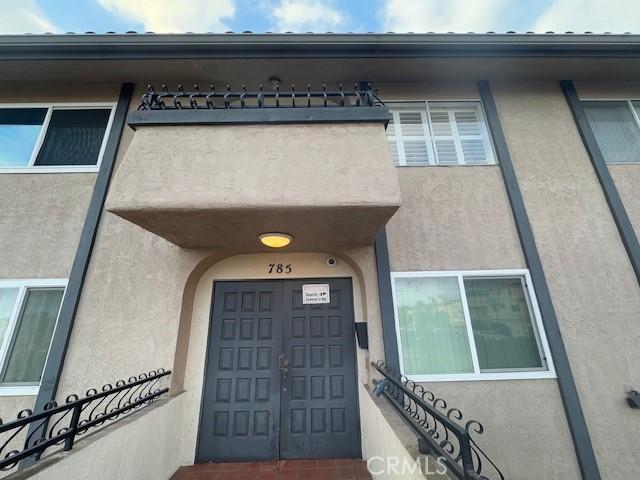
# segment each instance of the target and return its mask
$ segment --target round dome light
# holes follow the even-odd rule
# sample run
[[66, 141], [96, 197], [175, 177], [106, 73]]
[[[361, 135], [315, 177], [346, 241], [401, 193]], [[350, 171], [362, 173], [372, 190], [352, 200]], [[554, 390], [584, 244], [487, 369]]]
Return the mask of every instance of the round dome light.
[[285, 247], [291, 243], [293, 239], [290, 235], [283, 233], [272, 232], [268, 233], [264, 233], [258, 236], [261, 243], [266, 246], [272, 248], [281, 248]]

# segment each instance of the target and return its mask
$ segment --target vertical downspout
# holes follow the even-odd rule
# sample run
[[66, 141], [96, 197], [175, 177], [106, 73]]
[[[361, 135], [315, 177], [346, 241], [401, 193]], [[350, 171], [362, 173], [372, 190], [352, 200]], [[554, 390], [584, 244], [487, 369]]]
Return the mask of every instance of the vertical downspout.
[[383, 343], [386, 365], [400, 372], [399, 357], [397, 339], [395, 324], [395, 318], [392, 293], [389, 258], [386, 230], [384, 228], [377, 236], [374, 246], [376, 263], [380, 311], [381, 315], [383, 339]]
[[[131, 83], [124, 83], [121, 88], [111, 128], [107, 140], [101, 163], [78, 245], [52, 340], [34, 407], [34, 412], [41, 412], [47, 403], [55, 399], [73, 326], [101, 217], [115, 164], [121, 138], [135, 85]], [[29, 425], [28, 435], [32, 435], [32, 440], [36, 440], [41, 435], [33, 433], [38, 427], [35, 422]], [[21, 462], [20, 469], [24, 469], [36, 461], [32, 456]]]
[[579, 100], [573, 81], [566, 80], [560, 82], [560, 84], [594, 169], [619, 232], [622, 241], [628, 255], [637, 279], [640, 285], [640, 244], [613, 179], [599, 147], [582, 105]]
[[535, 290], [550, 349], [556, 370], [557, 380], [581, 475], [584, 480], [600, 480], [600, 474], [573, 376], [545, 275], [526, 210], [522, 194], [519, 187], [510, 154], [490, 87], [488, 81], [479, 81], [478, 87], [497, 155], [505, 186], [522, 248]]

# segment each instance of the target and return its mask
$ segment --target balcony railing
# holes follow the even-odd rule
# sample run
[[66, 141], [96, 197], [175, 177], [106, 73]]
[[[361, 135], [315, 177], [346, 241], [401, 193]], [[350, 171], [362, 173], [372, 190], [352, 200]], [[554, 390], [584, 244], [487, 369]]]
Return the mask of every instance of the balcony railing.
[[189, 90], [180, 85], [174, 90], [163, 84], [158, 91], [149, 84], [147, 92], [142, 95], [137, 111], [133, 111], [128, 114], [128, 123], [134, 130], [139, 127], [165, 125], [220, 125], [267, 124], [378, 123], [387, 125], [391, 118], [390, 113], [368, 84], [358, 83], [351, 89], [346, 89], [341, 85], [332, 89], [323, 84], [319, 89], [312, 89], [311, 84], [298, 91], [294, 85], [282, 90], [278, 87], [272, 90], [265, 90], [261, 84], [253, 92], [244, 85], [233, 90], [230, 85], [219, 91], [212, 85], [205, 89], [196, 84]]
[[344, 90], [342, 83], [334, 90], [328, 89], [326, 83], [318, 90], [313, 90], [309, 83], [305, 89], [297, 91], [295, 85], [291, 85], [288, 90], [281, 90], [279, 86], [272, 90], [265, 91], [261, 84], [256, 91], [249, 91], [245, 84], [238, 90], [233, 90], [229, 84], [222, 92], [211, 85], [208, 90], [201, 90], [199, 85], [195, 84], [191, 91], [186, 91], [182, 85], [177, 85], [177, 90], [171, 91], [165, 83], [158, 92], [151, 84], [147, 88], [147, 92], [142, 95], [141, 103], [137, 110], [157, 110], [206, 109], [210, 110], [223, 109], [239, 109], [298, 108], [372, 107], [382, 107], [382, 103], [368, 84], [355, 84], [352, 90]]
[[456, 478], [463, 480], [505, 480], [504, 476], [498, 468], [477, 444], [472, 437], [472, 433], [480, 435], [485, 429], [477, 420], [467, 420], [463, 427], [459, 422], [463, 422], [463, 414], [458, 408], [448, 408], [446, 401], [430, 392], [380, 361], [371, 365], [383, 376], [381, 380], [375, 381], [374, 395], [378, 396], [383, 395], [398, 412], [418, 436], [420, 453], [429, 454], [442, 458], [448, 469]]
[[87, 391], [84, 397], [80, 398], [74, 394], [67, 397], [64, 404], [59, 405], [54, 401], [47, 403], [42, 412], [35, 413], [28, 409], [18, 412], [17, 419], [5, 424], [0, 420], [0, 469], [6, 471], [15, 468], [22, 460], [31, 457], [38, 461], [47, 449], [60, 445], [65, 452], [71, 450], [77, 437], [92, 431], [108, 422], [127, 415], [134, 411], [152, 403], [162, 395], [166, 394], [170, 389], [163, 384], [171, 372], [160, 369], [111, 384], [104, 385], [100, 391], [94, 388]]

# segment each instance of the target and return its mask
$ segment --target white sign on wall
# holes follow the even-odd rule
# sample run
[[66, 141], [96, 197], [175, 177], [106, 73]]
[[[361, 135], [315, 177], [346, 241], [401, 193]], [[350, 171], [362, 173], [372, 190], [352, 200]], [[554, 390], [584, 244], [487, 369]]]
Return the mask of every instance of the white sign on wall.
[[303, 304], [326, 304], [330, 303], [330, 292], [328, 284], [306, 284], [302, 286]]

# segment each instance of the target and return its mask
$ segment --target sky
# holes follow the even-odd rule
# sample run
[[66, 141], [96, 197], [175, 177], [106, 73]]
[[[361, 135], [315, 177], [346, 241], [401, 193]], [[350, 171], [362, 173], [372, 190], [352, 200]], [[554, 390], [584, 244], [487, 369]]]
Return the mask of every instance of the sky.
[[542, 33], [549, 31], [640, 33], [640, 0], [178, 0], [0, 0], [0, 34], [29, 33], [103, 32], [152, 31], [158, 33], [249, 31], [256, 32], [399, 32], [483, 32], [532, 31]]

